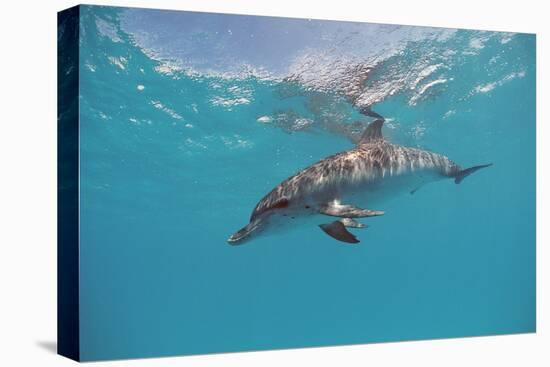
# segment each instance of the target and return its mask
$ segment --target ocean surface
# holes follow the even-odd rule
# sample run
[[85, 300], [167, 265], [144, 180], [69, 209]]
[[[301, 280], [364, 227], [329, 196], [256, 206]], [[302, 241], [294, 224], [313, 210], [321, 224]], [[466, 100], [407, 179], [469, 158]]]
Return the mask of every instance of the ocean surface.
[[[85, 360], [159, 356], [532, 332], [535, 328], [535, 35], [360, 23], [82, 6], [80, 30], [80, 266], [81, 358]], [[273, 236], [259, 237], [241, 246], [229, 246], [227, 238], [246, 224], [256, 203], [278, 183], [309, 165], [336, 152], [350, 149], [370, 119], [357, 111], [367, 105], [387, 119], [382, 132], [392, 142], [442, 153], [464, 167], [493, 162], [493, 166], [472, 175], [456, 186], [452, 180], [433, 183], [412, 195], [402, 195], [377, 210], [385, 210], [383, 217], [362, 219], [370, 228], [352, 230], [362, 242], [351, 246], [334, 240], [315, 226]]]

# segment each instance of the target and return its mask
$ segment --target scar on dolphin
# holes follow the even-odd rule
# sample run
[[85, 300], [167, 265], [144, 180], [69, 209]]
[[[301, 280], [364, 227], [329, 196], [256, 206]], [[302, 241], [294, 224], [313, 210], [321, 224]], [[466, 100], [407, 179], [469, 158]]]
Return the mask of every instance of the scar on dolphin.
[[[259, 201], [253, 210], [247, 225], [229, 237], [228, 242], [233, 245], [242, 244], [260, 235], [267, 235], [298, 227], [300, 223], [318, 225], [323, 232], [341, 242], [354, 244], [359, 242], [355, 235], [349, 232], [348, 228], [366, 228], [364, 224], [357, 222], [355, 218], [366, 218], [384, 215], [384, 211], [372, 209], [363, 209], [373, 202], [380, 203], [402, 192], [414, 193], [422, 186], [430, 182], [446, 179], [454, 179], [455, 184], [460, 184], [465, 178], [475, 172], [492, 164], [477, 165], [464, 169], [443, 155], [415, 148], [390, 143], [382, 136], [382, 127], [385, 119], [368, 108], [361, 111], [364, 115], [376, 118], [365, 130], [354, 148], [328, 157], [304, 169], [280, 183]], [[321, 217], [334, 217], [339, 219], [323, 224]]]

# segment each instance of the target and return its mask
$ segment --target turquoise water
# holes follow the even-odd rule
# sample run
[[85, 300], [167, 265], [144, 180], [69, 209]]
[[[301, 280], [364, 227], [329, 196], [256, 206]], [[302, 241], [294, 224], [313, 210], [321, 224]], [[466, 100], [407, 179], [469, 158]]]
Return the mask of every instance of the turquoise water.
[[[80, 95], [80, 262], [81, 359], [86, 360], [128, 358], [531, 332], [535, 331], [535, 43], [534, 35], [221, 15], [83, 6], [81, 10]], [[382, 132], [393, 142], [442, 153], [465, 167], [490, 162], [495, 164], [456, 185], [451, 180], [434, 183], [411, 195], [402, 195], [379, 209], [386, 212], [385, 216], [364, 220], [370, 228], [353, 231], [362, 241], [353, 247], [336, 241], [314, 226], [271, 237], [259, 237], [242, 246], [228, 246], [227, 237], [246, 224], [256, 203], [282, 180], [330, 154], [349, 149], [369, 119], [356, 111], [361, 106], [370, 106], [387, 120]], [[349, 93], [360, 64], [374, 67], [362, 91]]]

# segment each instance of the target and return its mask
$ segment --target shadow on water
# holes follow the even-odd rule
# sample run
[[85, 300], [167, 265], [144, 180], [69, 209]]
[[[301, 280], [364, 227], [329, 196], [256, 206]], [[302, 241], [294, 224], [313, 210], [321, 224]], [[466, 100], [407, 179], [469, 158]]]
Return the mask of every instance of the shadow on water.
[[47, 351], [51, 353], [57, 354], [57, 345], [56, 341], [38, 341], [37, 340], [36, 345]]

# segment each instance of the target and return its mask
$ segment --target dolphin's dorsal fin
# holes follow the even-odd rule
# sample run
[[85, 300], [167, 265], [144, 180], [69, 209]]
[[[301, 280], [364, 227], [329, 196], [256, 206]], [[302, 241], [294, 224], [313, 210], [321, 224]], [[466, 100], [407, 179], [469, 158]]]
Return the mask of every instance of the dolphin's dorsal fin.
[[373, 122], [369, 124], [361, 136], [358, 142], [358, 145], [370, 143], [380, 140], [383, 140], [383, 136], [381, 130], [382, 126], [384, 122], [384, 119], [378, 119]]

